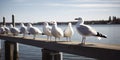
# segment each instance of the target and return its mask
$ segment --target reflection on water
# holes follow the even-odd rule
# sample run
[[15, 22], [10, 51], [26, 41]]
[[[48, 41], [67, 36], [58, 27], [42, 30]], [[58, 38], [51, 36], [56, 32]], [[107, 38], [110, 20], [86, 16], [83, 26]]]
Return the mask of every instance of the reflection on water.
[[[120, 28], [120, 25], [91, 25], [95, 30], [104, 34], [107, 35], [108, 38], [107, 39], [103, 39], [99, 40], [95, 37], [88, 37], [86, 41], [87, 42], [103, 43], [110, 44], [120, 44], [120, 39], [119, 41], [120, 37], [120, 30], [119, 32]], [[31, 46], [20, 44], [20, 55], [19, 53], [20, 57], [20, 60], [41, 60], [41, 56], [42, 58], [41, 53], [41, 48], [39, 48]], [[95, 60], [97, 59], [88, 58], [80, 56], [69, 54], [64, 53], [64, 58], [63, 56], [64, 60]], [[72, 42], [73, 41], [81, 42], [81, 37], [76, 31], [75, 26], [73, 26], [74, 30], [74, 34], [72, 38]], [[64, 30], [66, 26], [66, 25], [62, 26], [58, 26], [60, 27]], [[39, 38], [46, 38], [46, 36], [36, 36]], [[42, 26], [36, 26], [40, 28], [40, 30], [42, 30]], [[61, 40], [65, 40], [65, 38], [61, 38]], [[32, 36], [31, 34], [30, 36]], [[54, 39], [53, 37], [52, 39]]]

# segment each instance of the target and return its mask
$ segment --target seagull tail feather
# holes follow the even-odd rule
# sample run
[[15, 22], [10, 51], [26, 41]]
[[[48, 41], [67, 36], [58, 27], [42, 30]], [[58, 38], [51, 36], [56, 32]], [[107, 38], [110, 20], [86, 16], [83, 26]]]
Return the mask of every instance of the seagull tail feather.
[[104, 35], [98, 32], [97, 31], [97, 35], [96, 36], [104, 38], [106, 38], [108, 37]]

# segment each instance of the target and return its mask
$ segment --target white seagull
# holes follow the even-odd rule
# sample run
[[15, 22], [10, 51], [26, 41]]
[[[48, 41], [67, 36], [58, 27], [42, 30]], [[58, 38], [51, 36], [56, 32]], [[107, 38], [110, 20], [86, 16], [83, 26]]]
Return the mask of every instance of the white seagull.
[[23, 34], [23, 39], [25, 36], [28, 32], [27, 27], [22, 23], [21, 22], [20, 33]]
[[10, 30], [7, 26], [6, 28], [6, 25], [3, 26], [5, 30], [6, 35], [7, 34], [11, 33], [10, 32]]
[[42, 36], [42, 33], [38, 28], [33, 26], [29, 23], [28, 26], [28, 32], [33, 35], [35, 36], [33, 38], [34, 40], [37, 34], [41, 34]]
[[0, 25], [0, 34], [4, 34], [5, 33], [5, 29], [4, 29], [3, 25]]
[[10, 32], [14, 35], [12, 36], [17, 36], [20, 32], [20, 30], [18, 28], [14, 27], [13, 26], [11, 23], [10, 28]]
[[62, 29], [58, 27], [56, 21], [52, 22], [53, 24], [51, 32], [54, 37], [55, 37], [55, 42], [57, 37], [58, 38], [60, 39], [61, 36], [62, 38], [64, 34], [63, 33]]
[[43, 31], [44, 34], [47, 35], [47, 40], [49, 40], [49, 37], [51, 41], [52, 34], [51, 33], [52, 27], [50, 26], [49, 25], [47, 22], [44, 22]]
[[66, 37], [66, 40], [71, 41], [71, 37], [74, 33], [72, 26], [72, 24], [70, 22], [64, 31], [64, 37]]
[[76, 25], [76, 28], [78, 32], [78, 33], [82, 35], [82, 40], [81, 44], [85, 44], [86, 36], [95, 36], [100, 38], [100, 37], [104, 38], [108, 38], [106, 36], [98, 32], [91, 27], [87, 25], [84, 24], [84, 20], [83, 19], [79, 17], [80, 18], [75, 18], [75, 20], [79, 20], [78, 21]]

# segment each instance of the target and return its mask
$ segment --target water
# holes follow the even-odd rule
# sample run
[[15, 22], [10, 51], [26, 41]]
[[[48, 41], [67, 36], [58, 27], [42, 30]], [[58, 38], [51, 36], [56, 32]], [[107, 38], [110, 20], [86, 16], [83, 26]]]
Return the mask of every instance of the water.
[[[107, 39], [103, 39], [99, 40], [95, 37], [87, 37], [86, 43], [87, 42], [101, 43], [108, 44], [120, 44], [120, 39], [119, 41], [120, 37], [120, 25], [91, 25], [95, 30], [104, 34], [107, 35], [108, 38]], [[36, 47], [22, 44], [18, 45], [20, 46], [20, 48], [19, 52], [20, 50], [19, 54], [20, 56], [19, 55], [20, 59], [18, 60], [41, 60], [42, 55], [41, 54], [41, 48]], [[97, 59], [82, 57], [84, 56], [80, 56], [64, 53], [63, 54], [63, 59], [66, 60], [97, 60]], [[74, 34], [72, 38], [72, 41], [81, 42], [81, 37], [76, 31], [75, 26], [73, 26], [74, 30]], [[39, 38], [46, 38], [46, 36], [36, 36]], [[63, 26], [62, 24], [61, 26], [58, 27], [62, 27], [60, 28], [65, 29], [66, 25]], [[40, 26], [35, 26], [38, 27], [42, 30], [42, 27]], [[65, 38], [63, 38], [60, 40], [65, 40]], [[54, 39], [53, 37], [52, 39]]]

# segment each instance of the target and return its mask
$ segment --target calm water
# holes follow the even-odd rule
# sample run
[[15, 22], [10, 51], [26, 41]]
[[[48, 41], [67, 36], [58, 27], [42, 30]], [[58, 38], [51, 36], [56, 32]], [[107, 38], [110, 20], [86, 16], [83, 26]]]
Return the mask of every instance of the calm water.
[[[99, 40], [95, 37], [88, 37], [86, 41], [87, 42], [101, 43], [108, 44], [120, 44], [120, 25], [91, 25], [93, 28], [102, 33], [106, 35], [107, 35], [108, 38], [107, 39], [103, 39]], [[22, 44], [18, 45], [20, 46], [19, 52], [20, 50], [19, 54], [20, 56], [20, 60], [41, 60], [41, 56], [42, 58], [41, 53], [41, 48], [36, 47]], [[80, 56], [69, 54], [63, 53], [63, 56], [64, 60], [95, 60], [97, 59], [82, 57], [84, 56]], [[73, 41], [81, 42], [81, 37], [76, 31], [75, 26], [73, 26], [74, 30], [74, 34], [72, 38], [72, 42]], [[65, 24], [64, 26], [62, 25], [60, 26], [58, 27], [60, 27], [64, 30], [66, 26]], [[38, 36], [36, 37], [42, 38], [46, 38], [46, 36]], [[42, 27], [40, 26], [36, 26], [39, 27], [42, 31]], [[60, 39], [63, 40], [65, 40], [65, 38]]]

